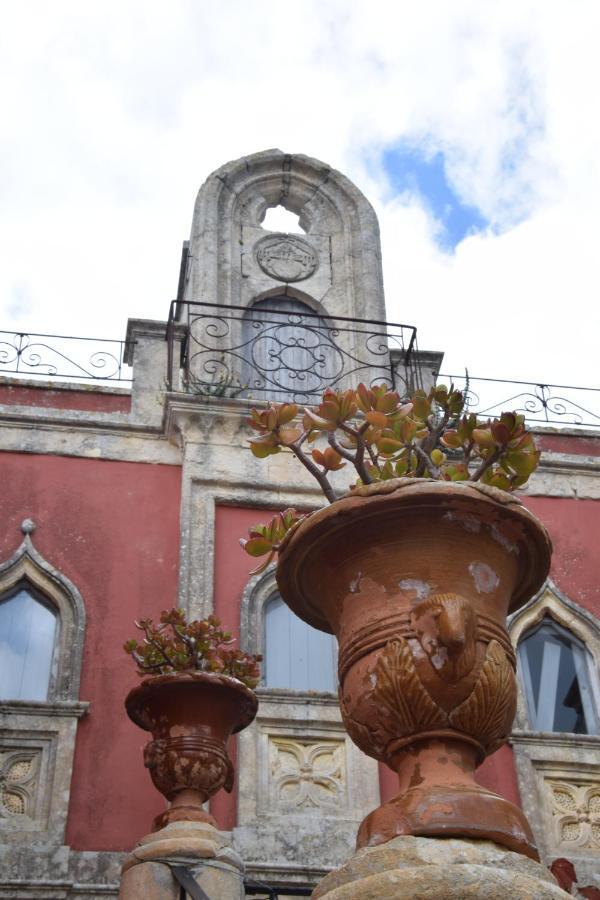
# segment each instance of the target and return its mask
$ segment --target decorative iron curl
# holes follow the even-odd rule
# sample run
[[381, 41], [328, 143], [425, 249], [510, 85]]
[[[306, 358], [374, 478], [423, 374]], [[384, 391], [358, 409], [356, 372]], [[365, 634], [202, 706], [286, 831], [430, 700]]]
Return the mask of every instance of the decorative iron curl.
[[209, 349], [196, 334], [196, 325], [200, 330], [201, 334], [216, 340], [225, 338], [232, 332], [228, 321], [226, 317], [215, 316], [205, 317], [199, 316], [191, 319], [189, 330], [190, 337], [194, 342], [207, 349]]
[[109, 365], [113, 368], [108, 373], [102, 372], [102, 375], [97, 377], [108, 378], [113, 378], [119, 371], [119, 360], [112, 354], [107, 351], [95, 351], [90, 357], [90, 365], [96, 369], [106, 369]]
[[374, 355], [380, 355], [389, 354], [389, 347], [386, 334], [369, 334], [366, 339], [365, 343], [365, 347], [368, 352]]

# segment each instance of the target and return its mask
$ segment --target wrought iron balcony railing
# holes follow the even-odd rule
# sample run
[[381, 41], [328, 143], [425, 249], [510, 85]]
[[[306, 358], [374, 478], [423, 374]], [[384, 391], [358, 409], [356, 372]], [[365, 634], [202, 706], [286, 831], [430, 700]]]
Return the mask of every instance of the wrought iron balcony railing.
[[483, 419], [500, 415], [504, 411], [513, 411], [524, 414], [529, 425], [553, 425], [586, 428], [600, 428], [600, 389], [555, 384], [472, 377], [468, 375], [438, 375], [438, 383], [453, 383], [455, 387], [464, 391], [466, 398], [466, 411], [474, 412]]
[[[175, 303], [172, 307], [167, 329], [169, 362], [166, 383], [169, 390], [183, 390], [203, 396], [244, 397], [250, 399], [293, 399], [313, 403], [328, 385], [342, 387], [364, 381], [372, 384], [385, 381], [403, 394], [428, 382], [420, 370], [421, 359], [416, 343], [416, 329], [411, 326], [279, 310], [262, 309], [249, 314], [242, 308], [193, 303], [179, 304], [178, 309], [189, 307], [187, 325], [175, 321]], [[0, 373], [28, 378], [128, 385], [132, 381], [131, 367], [125, 363], [126, 341], [0, 330]], [[600, 388], [446, 374], [438, 376], [438, 382], [452, 383], [466, 393], [467, 408], [485, 419], [509, 409], [524, 413], [529, 424], [600, 429]]]
[[190, 302], [172, 304], [168, 328], [169, 354], [169, 372], [173, 371], [176, 340], [175, 310], [187, 325], [181, 349], [181, 383], [169, 386], [200, 395], [282, 400], [292, 399], [298, 402], [314, 402], [327, 386], [342, 388], [363, 381], [373, 383], [385, 381], [403, 392], [420, 386], [420, 375], [416, 354], [416, 329], [412, 326], [386, 322], [320, 315], [299, 310], [300, 304], [295, 301], [278, 301], [279, 309], [262, 304], [249, 308]]
[[13, 374], [25, 377], [66, 380], [102, 381], [127, 383], [131, 381], [131, 371], [124, 361], [126, 341], [20, 332], [0, 331], [0, 374]]

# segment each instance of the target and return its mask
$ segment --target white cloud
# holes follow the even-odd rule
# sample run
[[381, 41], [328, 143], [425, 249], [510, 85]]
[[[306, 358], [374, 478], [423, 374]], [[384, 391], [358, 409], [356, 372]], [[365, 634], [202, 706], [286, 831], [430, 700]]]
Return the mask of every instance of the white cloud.
[[[595, 242], [600, 185], [596, 85], [600, 80], [597, 41], [600, 8], [594, 0], [551, 3], [541, 0], [404, 2], [310, 1], [288, 6], [270, 0], [168, 3], [106, 0], [45, 3], [5, 4], [0, 42], [0, 80], [5, 92], [0, 130], [0, 298], [5, 326], [122, 337], [128, 315], [164, 319], [176, 286], [181, 241], [187, 237], [196, 190], [207, 175], [225, 161], [272, 146], [319, 157], [352, 177], [376, 206], [381, 220], [389, 317], [418, 325], [421, 348], [445, 349], [451, 369], [591, 384], [596, 376], [598, 266]], [[499, 230], [466, 238], [452, 258], [439, 252], [426, 211], [391, 196], [376, 162], [381, 148], [408, 139], [445, 152], [453, 185], [465, 202], [476, 203]], [[15, 307], [15, 290], [23, 289], [28, 302]]]

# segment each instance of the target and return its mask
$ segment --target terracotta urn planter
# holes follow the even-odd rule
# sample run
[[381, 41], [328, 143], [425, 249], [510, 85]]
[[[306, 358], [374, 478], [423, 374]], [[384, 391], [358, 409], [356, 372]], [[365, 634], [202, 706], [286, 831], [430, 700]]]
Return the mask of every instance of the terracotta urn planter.
[[508, 739], [516, 707], [515, 655], [505, 628], [506, 615], [522, 606], [542, 585], [550, 568], [551, 544], [543, 525], [512, 495], [480, 484], [398, 479], [360, 488], [302, 522], [285, 543], [279, 557], [277, 579], [281, 595], [295, 613], [314, 627], [335, 634], [339, 642], [340, 705], [348, 734], [363, 751], [390, 766], [399, 776], [400, 794], [365, 818], [358, 833], [358, 848], [379, 844], [399, 835], [485, 838], [537, 859], [531, 831], [520, 809], [475, 783], [474, 769]]
[[129, 693], [125, 702], [128, 715], [136, 725], [152, 733], [152, 739], [144, 748], [144, 763], [149, 770], [155, 787], [171, 802], [169, 808], [154, 820], [153, 829], [157, 830], [174, 821], [216, 822], [201, 806], [222, 787], [231, 792], [233, 784], [233, 767], [227, 752], [227, 742], [231, 735], [248, 726], [256, 715], [258, 701], [253, 691], [236, 679], [228, 676], [198, 671], [149, 677]]

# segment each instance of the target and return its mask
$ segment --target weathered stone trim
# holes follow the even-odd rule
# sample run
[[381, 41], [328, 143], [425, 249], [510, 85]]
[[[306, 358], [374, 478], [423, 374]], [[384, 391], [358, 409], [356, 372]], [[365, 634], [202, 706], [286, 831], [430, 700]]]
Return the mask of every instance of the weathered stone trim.
[[[337, 700], [333, 695], [307, 693], [261, 688], [259, 692], [259, 714], [254, 723], [239, 736], [238, 771], [238, 825], [234, 830], [234, 845], [247, 864], [251, 875], [285, 883], [310, 883], [312, 869], [316, 878], [352, 854], [359, 821], [379, 803], [378, 765], [353, 745], [344, 729]], [[311, 788], [311, 768], [313, 757], [315, 761], [315, 786], [322, 774], [330, 783], [337, 800], [329, 803], [316, 787]], [[297, 784], [300, 796], [289, 796], [285, 785]]]
[[0, 700], [0, 715], [8, 715], [12, 713], [35, 716], [39, 715], [59, 717], [64, 716], [72, 716], [76, 718], [80, 718], [88, 712], [90, 704], [84, 701], [52, 701], [48, 702], [38, 701], [15, 700], [11, 701], [5, 700]]
[[[549, 580], [542, 590], [523, 607], [509, 618], [508, 623], [509, 633], [515, 649], [526, 633], [540, 623], [547, 615], [585, 644], [589, 655], [590, 669], [590, 681], [595, 700], [596, 708], [600, 710], [600, 685], [598, 675], [600, 667], [600, 624], [592, 614], [568, 598]], [[516, 724], [525, 733], [529, 728], [526, 701], [520, 677], [519, 684]], [[556, 738], [557, 733], [549, 733]]]
[[249, 653], [264, 655], [264, 607], [277, 591], [277, 586], [275, 576], [276, 564], [272, 563], [264, 572], [251, 578], [247, 584], [242, 595], [240, 610], [240, 646]]
[[21, 526], [24, 537], [22, 542], [13, 555], [0, 566], [0, 596], [17, 588], [21, 583], [30, 585], [50, 601], [58, 613], [57, 632], [53, 667], [48, 700], [78, 700], [81, 671], [86, 615], [85, 606], [81, 594], [72, 582], [41, 556], [34, 546], [31, 537], [36, 527], [32, 520], [26, 519]]
[[108, 428], [98, 428], [96, 423], [89, 427], [79, 427], [80, 423], [54, 425], [48, 423], [44, 424], [34, 419], [29, 423], [4, 421], [0, 434], [0, 451], [24, 454], [54, 455], [128, 462], [154, 464], [181, 465], [181, 456], [178, 449], [167, 442], [160, 432], [151, 433], [121, 426], [113, 431]]
[[[548, 862], [557, 857], [565, 855], [574, 862], [580, 879], [584, 883], [597, 873], [600, 862], [600, 853], [587, 846], [567, 846], [557, 840], [555, 816], [548, 796], [549, 786], [555, 782], [572, 786], [578, 791], [580, 785], [600, 783], [600, 736], [532, 731], [529, 727], [525, 697], [519, 680], [516, 726], [510, 741], [513, 748], [518, 782], [523, 808], [531, 825], [543, 859]], [[593, 615], [565, 596], [550, 580], [537, 595], [509, 619], [509, 632], [515, 648], [526, 633], [548, 615], [585, 644], [589, 654], [592, 687], [598, 699], [598, 665], [600, 661], [600, 624]]]
[[42, 390], [48, 390], [54, 392], [70, 392], [109, 395], [128, 396], [132, 393], [130, 387], [123, 387], [85, 382], [53, 380], [52, 378], [40, 379], [15, 377], [7, 376], [0, 376], [0, 386], [32, 388]]

